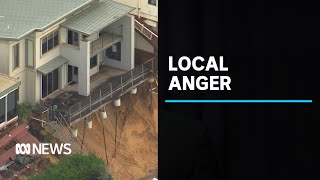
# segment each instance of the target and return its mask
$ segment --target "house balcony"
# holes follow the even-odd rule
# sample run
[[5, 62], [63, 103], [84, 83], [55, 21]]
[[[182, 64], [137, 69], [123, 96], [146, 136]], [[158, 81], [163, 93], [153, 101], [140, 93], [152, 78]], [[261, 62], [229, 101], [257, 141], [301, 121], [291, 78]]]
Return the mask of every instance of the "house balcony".
[[106, 32], [102, 32], [99, 38], [99, 39], [96, 40], [92, 42], [90, 48], [90, 52], [91, 56], [93, 56], [106, 49], [110, 47], [116, 43], [121, 41], [122, 40], [122, 36], [112, 33]]
[[[112, 67], [103, 65], [99, 66], [99, 72], [95, 74], [90, 77], [90, 92], [91, 92], [89, 96], [83, 96], [78, 93], [79, 86], [78, 83], [72, 83], [68, 85], [64, 88], [53, 93], [44, 101], [41, 103], [46, 107], [56, 109], [63, 117], [65, 122], [69, 125], [79, 122], [81, 119], [86, 117], [97, 110], [135, 88], [152, 76], [152, 74], [154, 65], [155, 55], [148, 60], [140, 59], [141, 64], [136, 64], [135, 68], [129, 71], [127, 71]], [[45, 119], [39, 117], [39, 119]]]

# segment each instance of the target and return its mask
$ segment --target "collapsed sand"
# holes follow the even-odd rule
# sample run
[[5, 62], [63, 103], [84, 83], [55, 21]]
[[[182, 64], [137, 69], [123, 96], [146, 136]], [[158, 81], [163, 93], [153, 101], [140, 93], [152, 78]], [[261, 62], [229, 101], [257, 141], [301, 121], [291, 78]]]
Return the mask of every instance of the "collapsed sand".
[[[158, 166], [158, 96], [149, 92], [149, 83], [146, 83], [138, 87], [138, 93], [135, 95], [127, 94], [121, 97], [121, 107], [115, 107], [111, 104], [106, 106], [106, 109], [108, 117], [102, 121], [99, 117], [99, 113], [94, 113], [91, 117], [93, 121], [93, 129], [84, 129], [84, 121], [77, 122], [79, 140], [84, 142], [84, 143], [84, 147], [90, 152], [94, 153], [105, 160], [114, 178], [123, 180], [130, 179], [152, 179], [152, 177], [157, 176]], [[103, 126], [104, 128], [108, 161], [106, 157], [103, 133]], [[117, 146], [115, 149], [115, 131], [116, 123], [117, 122]], [[83, 140], [83, 133], [84, 135], [84, 141]]]

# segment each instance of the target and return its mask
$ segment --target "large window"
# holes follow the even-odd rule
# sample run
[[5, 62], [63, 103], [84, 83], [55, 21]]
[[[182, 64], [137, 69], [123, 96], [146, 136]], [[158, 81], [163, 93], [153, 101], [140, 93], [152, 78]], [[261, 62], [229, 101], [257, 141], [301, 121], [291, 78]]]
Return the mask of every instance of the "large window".
[[156, 1], [158, 0], [148, 0], [148, 4], [156, 6]]
[[106, 50], [106, 57], [113, 60], [121, 61], [121, 43], [119, 42], [115, 44], [114, 45], [107, 49]]
[[32, 40], [27, 39], [26, 42], [26, 66], [32, 68], [34, 67], [34, 44]]
[[19, 67], [19, 44], [15, 44], [17, 45], [13, 46], [13, 70]]
[[49, 34], [41, 39], [41, 42], [42, 46], [41, 51], [42, 55], [51, 50], [57, 46], [59, 45], [59, 35], [58, 31], [56, 31], [54, 32]]
[[51, 72], [46, 75], [42, 75], [42, 98], [44, 98], [49, 95], [53, 92], [57, 90], [58, 89], [59, 79], [58, 73], [58, 69], [55, 69], [55, 70]]
[[8, 115], [7, 119], [8, 121], [15, 117], [16, 117], [16, 107], [17, 105], [16, 96], [18, 92], [17, 90], [14, 91], [8, 94], [7, 99], [7, 117]]
[[91, 69], [97, 66], [97, 55], [96, 55], [90, 59], [90, 69]]
[[0, 99], [0, 124], [4, 122], [5, 122], [5, 117], [6, 119], [5, 114], [5, 98], [7, 97], [2, 97], [4, 98]]
[[[18, 92], [19, 91], [15, 90], [8, 94], [7, 96], [0, 99], [0, 124], [6, 122], [4, 121], [9, 121], [15, 117], [17, 116], [16, 109], [17, 105], [16, 96]], [[6, 115], [7, 113], [7, 117], [6, 119]], [[7, 101], [7, 105], [6, 103]], [[7, 106], [7, 110], [6, 108]]]
[[75, 45], [75, 46], [79, 46], [79, 34], [76, 32], [69, 30], [68, 31], [68, 44]]

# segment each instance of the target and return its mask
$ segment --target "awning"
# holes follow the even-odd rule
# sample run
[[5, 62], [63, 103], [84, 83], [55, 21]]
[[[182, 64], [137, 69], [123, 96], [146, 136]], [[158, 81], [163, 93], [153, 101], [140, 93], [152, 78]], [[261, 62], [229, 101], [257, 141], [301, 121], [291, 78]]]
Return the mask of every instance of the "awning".
[[88, 36], [95, 32], [97, 32], [102, 29], [106, 27], [117, 20], [121, 18], [133, 10], [135, 8], [110, 0], [103, 0], [105, 1], [101, 1], [88, 10], [79, 15], [75, 16], [77, 17], [72, 18], [63, 24], [63, 26], [67, 28], [84, 34]]
[[55, 58], [49, 62], [42, 66], [37, 69], [39, 72], [45, 75], [46, 75], [56, 69], [64, 64], [69, 62], [69, 60], [61, 56], [59, 56]]
[[16, 89], [21, 85], [21, 81], [19, 80], [8, 76], [0, 73], [0, 98], [7, 94]]

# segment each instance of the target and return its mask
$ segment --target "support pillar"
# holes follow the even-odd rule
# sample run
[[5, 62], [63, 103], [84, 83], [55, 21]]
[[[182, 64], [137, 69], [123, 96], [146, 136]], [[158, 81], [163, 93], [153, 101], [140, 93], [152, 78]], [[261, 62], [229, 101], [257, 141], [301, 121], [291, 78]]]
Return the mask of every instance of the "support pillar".
[[86, 118], [85, 121], [85, 128], [90, 129], [92, 128], [92, 121], [91, 116], [90, 116]]
[[71, 127], [71, 132], [73, 137], [77, 137], [78, 133], [78, 129], [74, 127]]
[[130, 91], [132, 95], [133, 94], [136, 94], [137, 92], [137, 87], [136, 87]]
[[121, 105], [121, 101], [120, 97], [115, 100], [114, 101], [114, 106], [119, 107]]
[[99, 110], [100, 119], [106, 119], [107, 117], [107, 113], [105, 109], [105, 106], [104, 108]]

